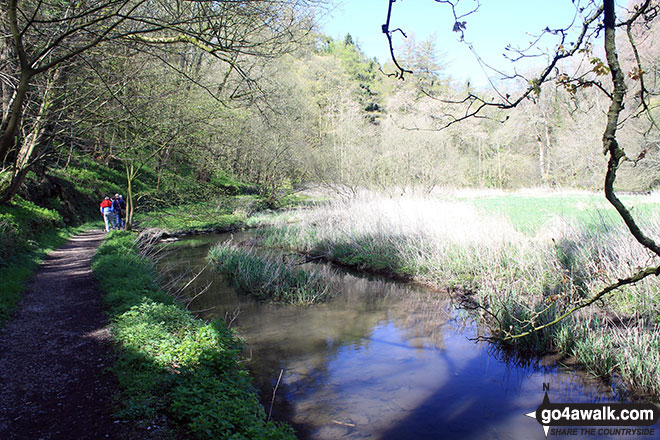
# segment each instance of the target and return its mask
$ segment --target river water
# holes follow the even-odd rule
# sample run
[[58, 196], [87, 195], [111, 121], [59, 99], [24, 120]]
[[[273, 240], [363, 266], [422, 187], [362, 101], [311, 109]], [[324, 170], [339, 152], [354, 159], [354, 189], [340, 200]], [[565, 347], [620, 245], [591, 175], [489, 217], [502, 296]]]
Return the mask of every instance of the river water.
[[[344, 271], [335, 271], [337, 293], [328, 303], [311, 306], [292, 306], [260, 304], [247, 297], [237, 295], [209, 268], [196, 281], [197, 290], [211, 283], [208, 290], [193, 301], [189, 307], [205, 318], [225, 317], [245, 340], [249, 366], [267, 412], [270, 408], [273, 391], [282, 372], [272, 408], [272, 418], [293, 424], [302, 439], [545, 439], [542, 428], [535, 420], [523, 415], [535, 411], [542, 401], [544, 384], [549, 387], [549, 401], [563, 403], [619, 401], [612, 387], [573, 371], [505, 359], [487, 343], [471, 341], [479, 333], [476, 325], [453, 305], [448, 294], [431, 292], [420, 287]], [[231, 233], [185, 238], [169, 247], [171, 254], [161, 261], [162, 267], [196, 270], [204, 267], [206, 254], [213, 244], [232, 238]], [[658, 438], [652, 437], [592, 435], [579, 438]], [[245, 232], [233, 235], [235, 242], [249, 237]], [[573, 436], [554, 435], [549, 438], [577, 438]]]

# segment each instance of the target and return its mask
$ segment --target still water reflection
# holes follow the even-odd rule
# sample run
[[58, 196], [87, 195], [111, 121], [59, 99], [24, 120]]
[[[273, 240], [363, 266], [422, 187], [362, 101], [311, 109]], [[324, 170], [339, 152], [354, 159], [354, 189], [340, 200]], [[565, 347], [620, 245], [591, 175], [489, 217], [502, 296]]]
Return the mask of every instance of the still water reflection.
[[[306, 307], [259, 304], [246, 297], [238, 296], [213, 272], [206, 270], [197, 281], [198, 287], [213, 283], [207, 292], [195, 299], [190, 308], [207, 318], [232, 317], [237, 309], [241, 311], [232, 324], [246, 340], [250, 367], [267, 410], [281, 369], [283, 373], [276, 395], [272, 418], [289, 421], [303, 439], [544, 439], [544, 434], [538, 422], [523, 415], [535, 410], [543, 398], [542, 383], [550, 383], [550, 400], [554, 402], [596, 402], [616, 400], [611, 388], [578, 374], [539, 366], [521, 365], [501, 360], [487, 344], [470, 341], [478, 329], [454, 308], [446, 295], [391, 281], [341, 271], [335, 274], [339, 291], [329, 303]], [[161, 263], [166, 266], [200, 268], [205, 265], [205, 256], [212, 244], [229, 239], [231, 235], [221, 234], [181, 240], [171, 246], [172, 254]], [[237, 241], [247, 238], [246, 234], [237, 234], [232, 238]]]

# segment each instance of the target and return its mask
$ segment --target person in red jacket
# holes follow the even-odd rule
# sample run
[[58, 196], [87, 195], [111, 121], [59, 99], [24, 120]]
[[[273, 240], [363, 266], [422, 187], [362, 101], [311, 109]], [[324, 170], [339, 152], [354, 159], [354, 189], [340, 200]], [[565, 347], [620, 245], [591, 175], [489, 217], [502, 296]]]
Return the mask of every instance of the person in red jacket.
[[100, 204], [100, 212], [102, 213], [105, 223], [105, 228], [106, 232], [110, 231], [111, 226], [113, 217], [113, 213], [112, 202], [109, 197], [105, 197], [105, 198]]

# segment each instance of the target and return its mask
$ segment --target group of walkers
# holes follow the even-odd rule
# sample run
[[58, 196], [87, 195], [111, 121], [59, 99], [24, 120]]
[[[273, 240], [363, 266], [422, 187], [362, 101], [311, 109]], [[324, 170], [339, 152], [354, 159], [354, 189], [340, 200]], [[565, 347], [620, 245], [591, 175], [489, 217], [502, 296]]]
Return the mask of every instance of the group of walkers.
[[126, 204], [122, 195], [116, 194], [112, 198], [106, 197], [100, 204], [100, 212], [102, 213], [105, 223], [105, 227], [106, 233], [112, 229], [125, 229], [125, 214]]

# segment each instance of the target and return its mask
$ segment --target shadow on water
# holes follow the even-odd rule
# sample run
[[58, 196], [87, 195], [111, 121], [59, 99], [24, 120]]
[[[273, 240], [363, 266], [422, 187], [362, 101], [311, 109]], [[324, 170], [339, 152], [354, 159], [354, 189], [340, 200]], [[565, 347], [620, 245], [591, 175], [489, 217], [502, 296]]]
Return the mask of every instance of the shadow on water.
[[[210, 271], [198, 281], [203, 284], [213, 281], [215, 286], [194, 302], [194, 309], [207, 309], [205, 317], [214, 318], [241, 307], [234, 326], [246, 341], [248, 362], [267, 412], [280, 371], [285, 370], [276, 394], [273, 418], [291, 423], [303, 439], [426, 439], [449, 438], [465, 439], [544, 438], [543, 431], [536, 421], [524, 416], [541, 404], [543, 383], [549, 383], [552, 402], [592, 402], [617, 400], [612, 388], [579, 374], [522, 362], [504, 360], [488, 344], [469, 341], [479, 332], [476, 325], [456, 310], [447, 296], [409, 285], [343, 271], [337, 272], [336, 279], [342, 286], [341, 293], [326, 303], [308, 307], [296, 307], [257, 303], [247, 298], [238, 296]], [[208, 237], [190, 247], [181, 242], [169, 264], [189, 263], [193, 269], [205, 265], [204, 258], [211, 243], [227, 239], [226, 235]]]

